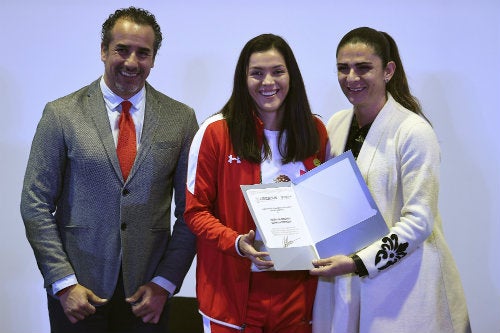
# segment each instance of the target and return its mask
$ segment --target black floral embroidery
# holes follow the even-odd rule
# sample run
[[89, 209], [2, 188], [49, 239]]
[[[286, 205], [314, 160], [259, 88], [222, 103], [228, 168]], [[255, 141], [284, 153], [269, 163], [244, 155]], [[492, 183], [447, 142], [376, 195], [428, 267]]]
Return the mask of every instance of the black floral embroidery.
[[379, 271], [383, 270], [396, 263], [400, 259], [404, 257], [407, 253], [405, 252], [408, 246], [408, 242], [399, 244], [398, 236], [396, 234], [392, 234], [388, 237], [384, 237], [382, 240], [381, 250], [378, 251], [375, 260], [375, 265], [384, 264], [383, 266], [379, 267]]

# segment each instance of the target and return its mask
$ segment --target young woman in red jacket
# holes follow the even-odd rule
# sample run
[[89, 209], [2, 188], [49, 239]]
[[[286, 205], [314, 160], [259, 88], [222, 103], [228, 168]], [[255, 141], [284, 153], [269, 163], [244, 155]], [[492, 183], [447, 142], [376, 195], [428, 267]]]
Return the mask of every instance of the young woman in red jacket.
[[311, 314], [317, 280], [306, 271], [271, 271], [273, 264], [269, 259], [266, 252], [259, 252], [253, 246], [256, 228], [241, 191], [240, 185], [267, 183], [292, 180], [324, 161], [328, 141], [324, 125], [310, 110], [303, 81], [292, 50], [283, 38], [269, 33], [251, 39], [243, 48], [236, 67], [232, 95], [220, 112], [206, 120], [201, 126], [192, 144], [189, 159], [185, 221], [197, 237], [197, 295], [206, 332], [226, 333], [243, 331], [247, 332], [302, 333], [311, 331]]

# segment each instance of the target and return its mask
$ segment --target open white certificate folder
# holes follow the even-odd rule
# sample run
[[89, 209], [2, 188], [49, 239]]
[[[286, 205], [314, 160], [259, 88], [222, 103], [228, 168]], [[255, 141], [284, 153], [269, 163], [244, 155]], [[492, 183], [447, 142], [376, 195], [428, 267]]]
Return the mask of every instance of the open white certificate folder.
[[365, 247], [388, 233], [388, 228], [363, 179], [351, 152], [348, 151], [315, 168], [291, 182], [250, 185], [241, 185], [242, 191], [263, 242], [263, 247], [257, 241], [255, 245], [258, 250], [269, 252], [275, 270], [308, 270], [313, 268], [312, 259], [324, 258], [337, 254], [349, 255]]

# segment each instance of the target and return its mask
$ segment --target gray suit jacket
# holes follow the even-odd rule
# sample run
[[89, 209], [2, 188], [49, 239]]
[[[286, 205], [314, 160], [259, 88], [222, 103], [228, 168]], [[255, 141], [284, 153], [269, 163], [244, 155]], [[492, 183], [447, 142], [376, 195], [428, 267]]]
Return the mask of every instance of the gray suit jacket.
[[[191, 108], [164, 95], [146, 83], [146, 108], [141, 143], [135, 162], [127, 181], [123, 181], [102, 93], [97, 80], [90, 85], [46, 105], [34, 137], [24, 181], [21, 202], [21, 211], [28, 239], [32, 247], [46, 287], [65, 276], [75, 274], [80, 284], [90, 289], [100, 297], [109, 299], [114, 291], [121, 264], [126, 296], [131, 296], [139, 286], [148, 282], [155, 276], [162, 276], [180, 287], [195, 254], [195, 238], [184, 223], [186, 170], [190, 143], [198, 127], [194, 112]], [[175, 192], [175, 214], [177, 218], [172, 235], [170, 221], [172, 196]]]

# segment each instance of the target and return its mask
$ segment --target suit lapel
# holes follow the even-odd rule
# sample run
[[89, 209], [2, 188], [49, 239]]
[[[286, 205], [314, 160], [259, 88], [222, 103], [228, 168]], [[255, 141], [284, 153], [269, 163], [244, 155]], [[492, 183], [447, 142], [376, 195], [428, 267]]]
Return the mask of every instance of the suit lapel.
[[122, 173], [120, 168], [115, 145], [109, 122], [109, 119], [101, 90], [99, 84], [100, 79], [92, 83], [89, 87], [87, 104], [84, 109], [89, 110], [91, 116], [97, 129], [97, 131], [104, 147], [109, 160], [118, 176], [123, 181]]
[[393, 104], [392, 98], [389, 94], [388, 100], [375, 119], [365, 140], [358, 156], [357, 163], [363, 177], [366, 181], [370, 169], [372, 166], [375, 155], [380, 145], [385, 145], [386, 130], [390, 127], [387, 126], [395, 112], [392, 112]]
[[161, 105], [158, 102], [154, 89], [146, 83], [146, 100], [144, 120], [142, 132], [141, 137], [140, 147], [137, 153], [136, 159], [129, 176], [129, 179], [133, 177], [136, 171], [144, 160], [151, 148], [153, 142], [155, 130], [158, 125], [158, 121], [159, 117], [158, 112], [160, 112]]
[[331, 153], [332, 156], [337, 156], [343, 153], [345, 148], [353, 116], [352, 110], [346, 113], [346, 115], [341, 117], [338, 122], [333, 129], [333, 137], [330, 137]]

